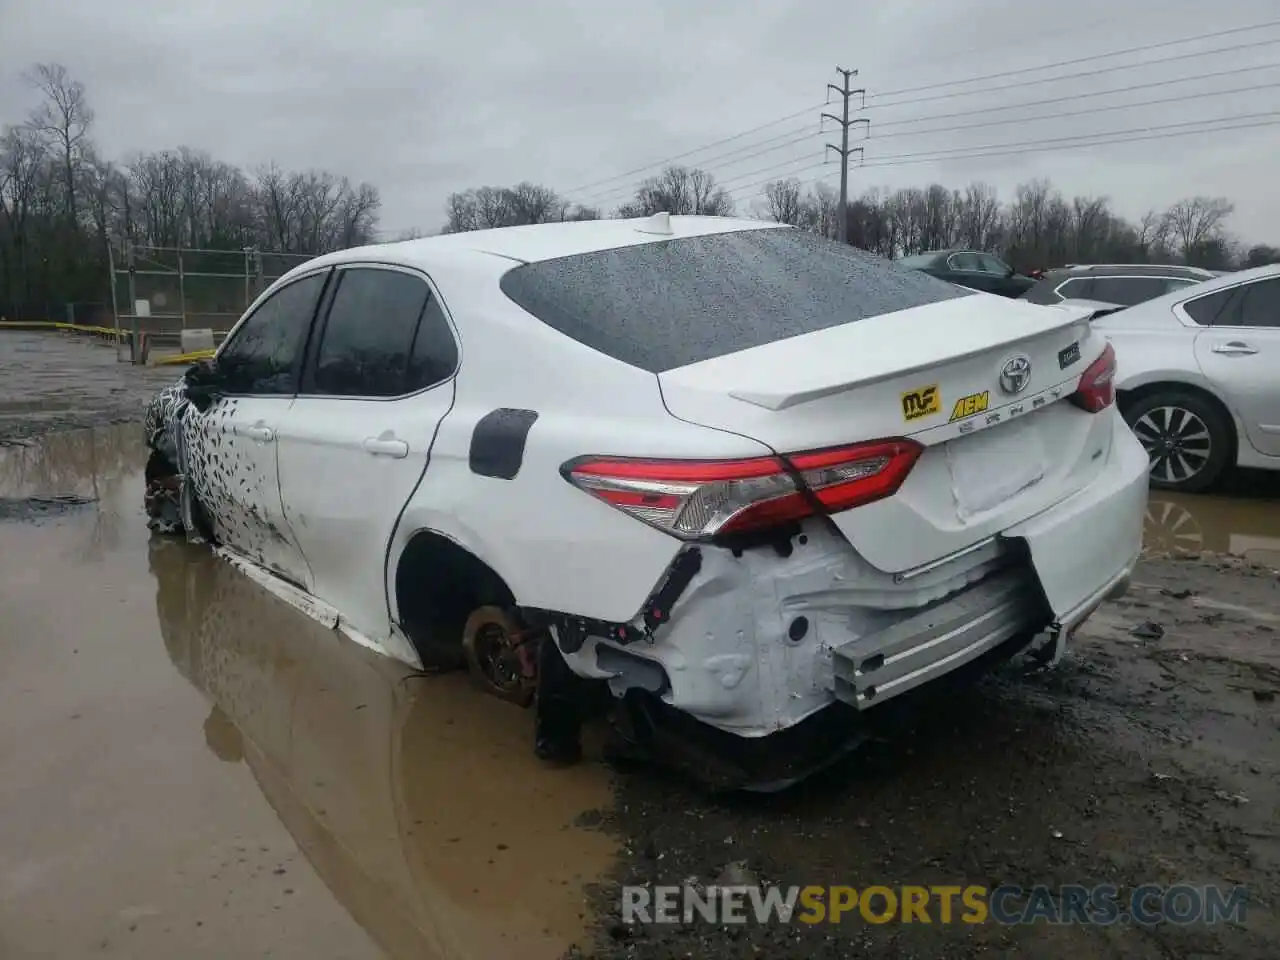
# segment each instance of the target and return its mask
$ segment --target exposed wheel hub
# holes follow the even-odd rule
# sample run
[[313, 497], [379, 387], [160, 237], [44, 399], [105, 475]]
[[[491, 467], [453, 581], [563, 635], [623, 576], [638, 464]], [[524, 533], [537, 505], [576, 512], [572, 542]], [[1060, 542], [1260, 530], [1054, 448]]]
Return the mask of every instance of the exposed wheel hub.
[[536, 688], [536, 671], [530, 644], [531, 635], [511, 612], [498, 607], [489, 606], [476, 609], [468, 619], [463, 632], [463, 644], [471, 674], [482, 687], [495, 696], [525, 706], [531, 704]]

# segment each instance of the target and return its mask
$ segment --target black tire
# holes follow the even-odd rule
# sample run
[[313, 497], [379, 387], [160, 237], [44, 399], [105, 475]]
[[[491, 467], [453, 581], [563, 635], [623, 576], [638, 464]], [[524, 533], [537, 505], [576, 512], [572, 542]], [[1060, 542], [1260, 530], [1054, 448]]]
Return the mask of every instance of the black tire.
[[1124, 407], [1124, 418], [1146, 450], [1150, 459], [1150, 483], [1153, 488], [1192, 493], [1204, 492], [1216, 484], [1230, 464], [1235, 441], [1234, 430], [1230, 421], [1216, 405], [1193, 391], [1173, 389], [1140, 397]]

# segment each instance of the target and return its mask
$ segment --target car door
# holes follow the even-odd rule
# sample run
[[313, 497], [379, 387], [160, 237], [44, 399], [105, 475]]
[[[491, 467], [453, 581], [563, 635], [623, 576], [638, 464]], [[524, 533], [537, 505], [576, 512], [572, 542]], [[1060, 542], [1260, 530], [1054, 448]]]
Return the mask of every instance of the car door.
[[1181, 307], [1193, 320], [1209, 328], [1197, 334], [1194, 353], [1202, 370], [1217, 386], [1242, 418], [1248, 441], [1258, 452], [1268, 456], [1280, 456], [1280, 276], [1252, 281], [1186, 302]]
[[215, 535], [222, 545], [307, 590], [311, 574], [283, 511], [278, 482], [276, 438], [281, 421], [294, 401], [307, 337], [331, 271], [327, 268], [298, 277], [267, 294], [235, 328], [216, 356], [219, 397], [207, 411], [189, 416], [188, 441], [194, 491], [211, 524]]
[[993, 288], [993, 278], [980, 267], [979, 254], [972, 252], [960, 252], [949, 255], [946, 261], [946, 280], [981, 292], [996, 292]]
[[1030, 278], [1017, 274], [1012, 268], [997, 257], [990, 254], [981, 253], [977, 255], [979, 270], [988, 276], [992, 291], [1011, 298], [1019, 297], [1034, 285], [1035, 281]]
[[299, 396], [279, 426], [279, 475], [285, 514], [311, 567], [315, 595], [336, 608], [359, 632], [377, 640], [388, 635], [390, 626], [384, 571], [388, 545], [402, 510], [425, 472], [437, 427], [451, 407], [460, 352], [452, 325], [425, 275], [412, 270], [383, 265], [348, 265], [337, 268], [329, 299], [309, 348]]

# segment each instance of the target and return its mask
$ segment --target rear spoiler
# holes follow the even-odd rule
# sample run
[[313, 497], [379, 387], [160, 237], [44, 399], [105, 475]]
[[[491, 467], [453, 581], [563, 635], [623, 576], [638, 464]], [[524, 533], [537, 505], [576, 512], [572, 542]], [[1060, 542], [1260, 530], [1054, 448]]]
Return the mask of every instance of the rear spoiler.
[[1112, 304], [1086, 300], [1073, 300], [1069, 299], [1050, 305], [1055, 309], [1068, 311], [1074, 314], [1077, 319], [1086, 319], [1090, 322], [1125, 309], [1123, 305]]
[[1104, 308], [1098, 309], [1091, 312], [1088, 317], [1090, 323], [1102, 317], [1110, 315], [1119, 312], [1125, 308], [1121, 306], [1111, 306]]

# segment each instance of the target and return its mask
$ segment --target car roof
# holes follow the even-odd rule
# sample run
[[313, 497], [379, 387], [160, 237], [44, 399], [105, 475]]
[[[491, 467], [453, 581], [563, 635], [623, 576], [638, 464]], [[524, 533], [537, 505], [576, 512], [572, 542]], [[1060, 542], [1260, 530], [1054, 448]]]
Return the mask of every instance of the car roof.
[[1046, 276], [1081, 275], [1107, 276], [1168, 277], [1203, 280], [1213, 279], [1214, 273], [1204, 269], [1182, 265], [1148, 264], [1072, 264], [1046, 271]]
[[327, 262], [390, 261], [427, 266], [441, 261], [469, 255], [498, 257], [523, 264], [660, 241], [750, 230], [775, 229], [794, 229], [784, 224], [741, 218], [658, 214], [652, 217], [534, 224], [462, 232], [398, 242], [371, 245], [335, 252], [308, 262], [309, 269]]

